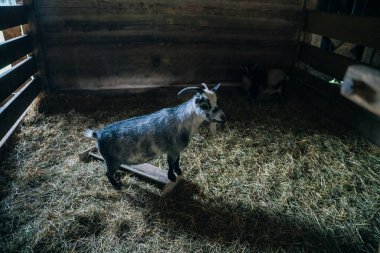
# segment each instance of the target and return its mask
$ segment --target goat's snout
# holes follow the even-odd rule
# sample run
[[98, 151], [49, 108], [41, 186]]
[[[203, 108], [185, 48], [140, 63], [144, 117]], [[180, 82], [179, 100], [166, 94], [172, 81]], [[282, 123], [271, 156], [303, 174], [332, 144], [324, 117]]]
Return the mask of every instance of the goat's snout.
[[226, 122], [226, 117], [225, 113], [221, 110], [219, 110], [218, 115], [217, 113], [216, 117], [214, 117], [211, 121], [216, 123], [223, 124]]
[[226, 115], [224, 113], [221, 115], [221, 119], [222, 123], [225, 123], [226, 121]]

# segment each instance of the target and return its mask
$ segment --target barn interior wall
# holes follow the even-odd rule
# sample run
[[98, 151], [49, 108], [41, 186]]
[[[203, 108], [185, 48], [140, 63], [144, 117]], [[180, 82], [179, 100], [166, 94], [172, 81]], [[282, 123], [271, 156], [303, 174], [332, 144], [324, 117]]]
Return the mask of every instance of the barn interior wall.
[[297, 48], [297, 32], [302, 22], [301, 13], [303, 0], [292, 0], [288, 1], [274, 0], [267, 1], [261, 0], [223, 0], [213, 1], [191, 0], [178, 1], [170, 0], [143, 0], [139, 1], [123, 0], [108, 1], [104, 0], [35, 0], [34, 5], [41, 31], [46, 52], [46, 63], [51, 90], [103, 90], [141, 88], [198, 82], [235, 81], [239, 79], [239, 67], [245, 64], [261, 63], [273, 66], [290, 67], [295, 59]]

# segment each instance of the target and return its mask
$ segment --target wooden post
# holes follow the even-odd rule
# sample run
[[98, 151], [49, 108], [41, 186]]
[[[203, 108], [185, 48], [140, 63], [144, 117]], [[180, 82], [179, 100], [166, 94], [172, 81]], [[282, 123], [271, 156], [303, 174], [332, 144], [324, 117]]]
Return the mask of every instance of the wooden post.
[[380, 116], [380, 71], [363, 65], [353, 65], [348, 67], [347, 71], [344, 78], [344, 83], [341, 88], [341, 94], [353, 102], [379, 116]]

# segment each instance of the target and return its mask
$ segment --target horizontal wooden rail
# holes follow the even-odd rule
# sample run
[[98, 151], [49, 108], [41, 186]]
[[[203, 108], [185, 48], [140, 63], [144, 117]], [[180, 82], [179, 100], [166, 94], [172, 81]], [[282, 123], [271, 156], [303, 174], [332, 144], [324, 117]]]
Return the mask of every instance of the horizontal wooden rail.
[[21, 25], [27, 23], [27, 15], [26, 6], [22, 5], [18, 5], [14, 6], [0, 6], [0, 30], [2, 30], [19, 25]]
[[305, 31], [344, 41], [375, 48], [380, 48], [380, 17], [366, 17], [356, 16], [342, 15], [312, 11], [307, 11], [306, 16]]
[[29, 53], [33, 50], [33, 46], [31, 36], [29, 35], [23, 35], [7, 41], [0, 44], [0, 69], [22, 57]]
[[358, 61], [339, 55], [332, 53], [330, 53], [325, 50], [304, 43], [301, 44], [301, 48], [298, 60], [303, 62], [322, 72], [338, 79], [343, 80], [344, 75], [348, 66], [356, 64], [363, 64]]
[[295, 68], [292, 73], [292, 78], [301, 82], [310, 87], [316, 91], [322, 94], [329, 96], [338, 96], [340, 91], [340, 87], [337, 85], [328, 83], [328, 82], [321, 79], [305, 71]]
[[36, 63], [34, 57], [29, 57], [16, 65], [4, 73], [0, 74], [0, 103], [6, 98], [10, 95], [22, 84], [30, 78], [31, 76], [37, 72], [37, 68]]
[[6, 136], [8, 132], [14, 125], [29, 106], [32, 102], [37, 96], [41, 90], [41, 82], [39, 78], [36, 78], [27, 83], [24, 87], [17, 92], [17, 94], [12, 97], [4, 106], [0, 108], [0, 140], [2, 140], [4, 136]]

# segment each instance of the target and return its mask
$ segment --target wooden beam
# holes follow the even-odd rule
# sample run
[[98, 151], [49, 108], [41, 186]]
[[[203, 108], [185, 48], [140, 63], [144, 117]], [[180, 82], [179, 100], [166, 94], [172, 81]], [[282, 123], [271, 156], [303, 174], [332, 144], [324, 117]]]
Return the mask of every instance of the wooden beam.
[[205, 31], [200, 31], [196, 33], [191, 33], [187, 31], [162, 31], [158, 32], [153, 29], [141, 31], [106, 31], [84, 32], [72, 32], [50, 33], [45, 33], [45, 43], [49, 46], [64, 45], [75, 44], [73, 45], [84, 44], [100, 45], [102, 44], [121, 43], [124, 45], [141, 45], [168, 44], [172, 45], [179, 44], [191, 44], [232, 45], [238, 45], [256, 47], [272, 46], [285, 47], [296, 45], [296, 35], [295, 30], [269, 31], [263, 31], [260, 35], [254, 34], [250, 34], [248, 29], [246, 33], [234, 31], [231, 33], [226, 32], [222, 33], [212, 29]]
[[88, 9], [92, 8], [121, 10], [128, 9], [152, 9], [157, 8], [182, 6], [185, 8], [195, 8], [199, 5], [208, 7], [208, 8], [221, 6], [225, 6], [229, 8], [254, 7], [263, 7], [267, 8], [270, 7], [274, 8], [299, 9], [303, 2], [302, 0], [257, 0], [253, 1], [241, 0], [237, 0], [233, 1], [229, 0], [221, 0], [216, 2], [212, 1], [204, 1], [200, 0], [192, 1], [183, 1], [179, 2], [175, 0], [158, 0], [152, 1], [142, 0], [137, 5], [135, 1], [126, 0], [122, 1], [109, 1], [79, 0], [68, 0], [64, 1], [52, 0], [39, 0], [38, 3], [40, 8], [84, 8]]
[[0, 108], [0, 139], [2, 139], [8, 132], [19, 118], [29, 106], [37, 96], [41, 90], [41, 83], [39, 78], [36, 78], [27, 83], [24, 87], [17, 92], [17, 94], [12, 97], [4, 106]]
[[361, 65], [353, 65], [348, 68], [344, 78], [344, 83], [341, 89], [341, 94], [353, 102], [365, 108], [380, 117], [380, 71]]
[[26, 6], [22, 5], [17, 5], [15, 6], [1, 6], [0, 9], [0, 30], [2, 30], [19, 25], [21, 25], [27, 23], [27, 15]]
[[368, 17], [356, 16], [342, 15], [312, 11], [307, 11], [306, 16], [305, 31], [344, 41], [375, 48], [380, 48], [380, 17]]
[[331, 84], [305, 71], [295, 68], [292, 73], [292, 78], [298, 80], [311, 88], [317, 92], [318, 92], [327, 96], [335, 96], [339, 94], [339, 86], [334, 84]]
[[29, 79], [32, 75], [36, 73], [37, 69], [36, 64], [34, 57], [29, 57], [16, 65], [4, 73], [0, 74], [0, 102], [9, 96], [22, 84]]
[[32, 40], [30, 35], [24, 35], [7, 41], [0, 44], [0, 68], [2, 68], [11, 63], [31, 52], [33, 48]]
[[245, 33], [256, 33], [270, 31], [276, 31], [280, 33], [285, 30], [293, 31], [297, 31], [300, 22], [294, 21], [289, 21], [281, 19], [249, 17], [251, 18], [242, 18], [234, 16], [223, 17], [202, 15], [192, 16], [180, 16], [175, 14], [167, 15], [158, 14], [156, 15], [132, 15], [120, 14], [118, 15], [83, 15], [57, 16], [42, 18], [41, 23], [45, 33], [77, 32], [116, 31], [128, 31], [133, 30], [142, 31], [153, 27], [159, 31], [179, 31], [183, 30], [187, 31], [200, 32], [209, 29], [227, 33], [233, 31], [241, 31]]
[[342, 80], [346, 71], [347, 67], [351, 65], [360, 64], [360, 62], [343, 56], [327, 52], [327, 51], [320, 48], [315, 47], [308, 44], [302, 43], [300, 53], [298, 60], [303, 62], [322, 72], [338, 79]]

